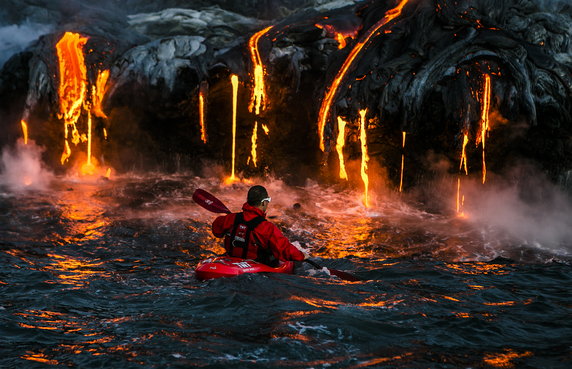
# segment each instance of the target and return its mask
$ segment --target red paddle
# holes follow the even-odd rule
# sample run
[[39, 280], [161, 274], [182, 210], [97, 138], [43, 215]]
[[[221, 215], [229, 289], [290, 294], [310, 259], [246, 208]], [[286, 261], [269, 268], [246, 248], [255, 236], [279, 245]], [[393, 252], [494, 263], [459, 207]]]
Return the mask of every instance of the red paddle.
[[[202, 207], [212, 212], [217, 213], [226, 213], [228, 214], [232, 212], [217, 198], [213, 195], [206, 191], [201, 189], [196, 189], [192, 197], [195, 202]], [[336, 276], [343, 280], [352, 281], [358, 281], [361, 280], [352, 274], [337, 270], [328, 268], [331, 274]], [[320, 265], [315, 262], [308, 259], [303, 260], [317, 269], [323, 269]]]
[[196, 189], [192, 196], [193, 200], [199, 205], [208, 210], [215, 213], [225, 213], [230, 214], [231, 212], [220, 200], [213, 195], [206, 191], [201, 189]]

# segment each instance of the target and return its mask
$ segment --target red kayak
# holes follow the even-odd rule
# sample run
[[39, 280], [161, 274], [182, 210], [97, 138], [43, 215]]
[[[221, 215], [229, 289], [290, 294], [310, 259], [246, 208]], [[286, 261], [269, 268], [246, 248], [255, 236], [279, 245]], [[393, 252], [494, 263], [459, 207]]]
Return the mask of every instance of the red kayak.
[[195, 271], [197, 279], [202, 280], [225, 277], [231, 277], [246, 273], [264, 273], [268, 272], [273, 273], [282, 273], [293, 274], [294, 262], [290, 261], [280, 262], [279, 266], [275, 268], [269, 266], [252, 260], [225, 256], [219, 256], [201, 261], [197, 266]]

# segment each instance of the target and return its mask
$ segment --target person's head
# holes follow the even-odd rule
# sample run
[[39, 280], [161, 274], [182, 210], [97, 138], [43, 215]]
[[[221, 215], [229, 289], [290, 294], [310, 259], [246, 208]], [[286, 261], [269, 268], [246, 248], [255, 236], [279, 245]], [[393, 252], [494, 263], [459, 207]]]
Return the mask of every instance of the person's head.
[[247, 203], [252, 206], [258, 207], [265, 212], [271, 199], [268, 194], [267, 190], [263, 186], [255, 185], [250, 188], [247, 195]]

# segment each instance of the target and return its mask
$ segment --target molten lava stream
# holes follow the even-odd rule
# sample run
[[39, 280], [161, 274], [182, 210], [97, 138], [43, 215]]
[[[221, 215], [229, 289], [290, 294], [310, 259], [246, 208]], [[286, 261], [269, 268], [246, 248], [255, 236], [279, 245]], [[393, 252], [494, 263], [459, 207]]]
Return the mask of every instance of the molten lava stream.
[[404, 6], [409, 0], [401, 0], [399, 4], [394, 8], [386, 12], [385, 16], [367, 31], [365, 35], [359, 40], [351, 51], [333, 80], [329, 88], [327, 88], [326, 93], [321, 105], [318, 118], [318, 124], [320, 144], [320, 149], [325, 152], [324, 131], [331, 107], [340, 85], [355, 60], [361, 51], [369, 42], [379, 29], [400, 15]]
[[[466, 217], [463, 209], [464, 205], [464, 196], [461, 192], [461, 178], [459, 173], [457, 180], [456, 210], [458, 217]], [[468, 174], [466, 148], [468, 141], [469, 141], [467, 133], [464, 133], [463, 138], [462, 150], [461, 155], [459, 170], [460, 171], [464, 169], [466, 177]]]
[[231, 175], [227, 180], [231, 182], [236, 180], [235, 173], [235, 164], [236, 142], [236, 126], [237, 108], [238, 88], [238, 84], [239, 80], [237, 75], [231, 75], [232, 93], [232, 137], [232, 158]]
[[481, 127], [480, 134], [477, 138], [476, 143], [477, 146], [480, 142], [482, 145], [482, 183], [484, 184], [486, 181], [486, 177], [487, 171], [486, 166], [485, 147], [485, 143], [488, 132], [490, 129], [490, 123], [489, 116], [490, 108], [491, 86], [491, 79], [490, 75], [486, 74], [484, 76], [483, 96], [481, 104], [482, 104], [481, 119]]
[[24, 144], [28, 145], [28, 126], [25, 120], [21, 120], [22, 133], [23, 135]]
[[71, 150], [68, 140], [68, 127], [72, 126], [73, 142], [77, 144], [79, 136], [75, 125], [81, 114], [81, 111], [85, 101], [85, 97], [87, 89], [87, 75], [83, 52], [83, 47], [87, 43], [88, 39], [76, 33], [66, 32], [56, 45], [59, 66], [60, 80], [58, 91], [60, 107], [60, 116], [64, 121], [64, 145], [65, 149], [60, 161], [63, 165], [71, 155]]
[[203, 143], [207, 143], [206, 118], [205, 120], [205, 94], [203, 90], [199, 90], [199, 121], [200, 125], [201, 139]]
[[257, 133], [258, 123], [256, 120], [255, 123], [252, 135], [251, 141], [252, 145], [251, 152], [251, 156], [254, 167], [257, 167]]
[[339, 162], [339, 178], [347, 180], [348, 176], [345, 167], [343, 151], [343, 147], [345, 146], [345, 133], [346, 121], [341, 117], [337, 117], [338, 123], [338, 136], [337, 140], [336, 149], [338, 154]]
[[258, 48], [258, 43], [261, 37], [267, 33], [273, 27], [270, 26], [254, 34], [249, 40], [249, 47], [251, 58], [253, 65], [253, 88], [251, 100], [249, 106], [249, 110], [251, 113], [254, 109], [255, 115], [259, 115], [261, 110], [265, 108], [267, 98], [266, 95], [264, 78], [265, 76], [265, 69]]
[[361, 175], [364, 185], [364, 205], [369, 208], [368, 186], [369, 188], [369, 177], [367, 171], [369, 158], [367, 150], [366, 122], [365, 117], [368, 109], [363, 109], [359, 111], [360, 117], [360, 138], [362, 154], [361, 169]]

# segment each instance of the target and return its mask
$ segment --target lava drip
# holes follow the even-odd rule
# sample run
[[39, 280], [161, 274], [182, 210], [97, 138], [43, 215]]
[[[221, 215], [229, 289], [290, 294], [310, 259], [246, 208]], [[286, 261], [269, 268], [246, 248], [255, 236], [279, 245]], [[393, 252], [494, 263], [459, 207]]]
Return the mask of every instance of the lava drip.
[[401, 166], [400, 177], [399, 192], [401, 193], [403, 190], [403, 185], [404, 169], [405, 149], [406, 137], [406, 133], [404, 130], [402, 133], [402, 149]]
[[343, 151], [345, 144], [345, 133], [346, 121], [341, 117], [337, 117], [338, 123], [338, 135], [336, 147], [339, 159], [339, 178], [347, 180], [348, 176], [345, 167]]
[[364, 185], [364, 205], [369, 208], [369, 201], [368, 190], [369, 186], [368, 165], [369, 158], [368, 153], [367, 143], [366, 126], [366, 117], [367, 109], [363, 109], [359, 111], [360, 119], [360, 138], [362, 155], [361, 166], [361, 175]]
[[482, 183], [484, 184], [486, 181], [486, 177], [487, 171], [486, 167], [485, 146], [486, 138], [490, 129], [490, 123], [489, 116], [490, 108], [491, 86], [491, 76], [485, 73], [484, 78], [482, 97], [481, 106], [482, 104], [481, 117], [481, 127], [479, 135], [477, 136], [476, 145], [482, 144]]

